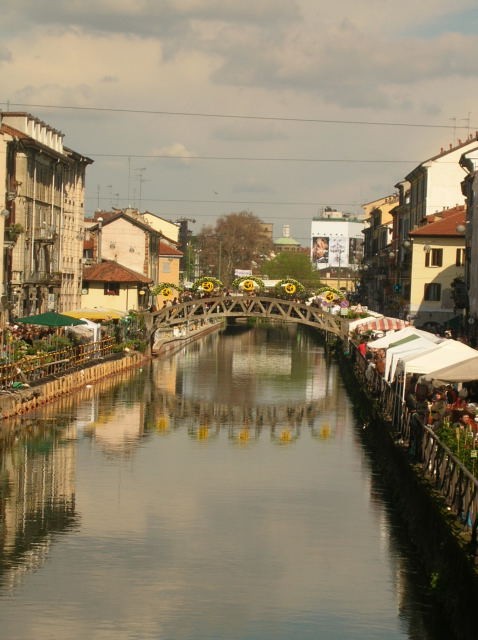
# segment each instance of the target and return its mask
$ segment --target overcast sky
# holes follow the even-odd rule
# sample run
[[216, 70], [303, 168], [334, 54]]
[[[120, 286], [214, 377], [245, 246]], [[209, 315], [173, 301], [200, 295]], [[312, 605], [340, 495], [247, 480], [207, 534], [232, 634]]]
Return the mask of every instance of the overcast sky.
[[291, 234], [307, 246], [311, 219], [327, 205], [349, 212], [361, 211], [360, 205], [394, 192], [394, 185], [417, 164], [478, 128], [478, 11], [476, 0], [343, 0], [338, 4], [321, 0], [68, 0], [2, 0], [0, 59], [2, 107], [30, 112], [65, 133], [65, 145], [96, 160], [87, 173], [87, 212], [130, 204], [174, 220], [182, 217], [195, 218], [194, 231], [232, 211], [248, 210], [274, 225], [274, 237], [281, 237], [283, 224], [290, 224]]

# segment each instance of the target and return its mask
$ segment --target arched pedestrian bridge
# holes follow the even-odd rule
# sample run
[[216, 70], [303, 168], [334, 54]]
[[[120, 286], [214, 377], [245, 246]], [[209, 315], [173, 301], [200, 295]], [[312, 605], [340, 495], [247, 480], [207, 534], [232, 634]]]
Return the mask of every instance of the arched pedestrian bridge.
[[206, 321], [221, 318], [261, 318], [278, 321], [304, 324], [336, 335], [342, 338], [346, 337], [348, 332], [348, 321], [336, 315], [327, 312], [318, 307], [298, 302], [263, 296], [218, 296], [214, 297], [195, 299], [164, 308], [156, 312], [145, 314], [146, 327], [151, 338], [158, 329], [174, 326], [187, 324], [201, 319]]

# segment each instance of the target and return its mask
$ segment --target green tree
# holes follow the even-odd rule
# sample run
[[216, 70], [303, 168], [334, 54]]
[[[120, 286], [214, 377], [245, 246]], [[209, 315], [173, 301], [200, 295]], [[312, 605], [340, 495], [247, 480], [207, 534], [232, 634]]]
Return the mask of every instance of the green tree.
[[234, 278], [235, 269], [251, 270], [256, 273], [260, 271], [263, 261], [268, 258], [272, 249], [272, 240], [265, 234], [264, 225], [259, 218], [250, 212], [243, 211], [238, 213], [231, 213], [219, 218], [214, 227], [210, 226], [203, 227], [196, 239], [196, 243], [199, 254], [199, 259], [201, 275], [211, 275], [219, 278], [228, 287]]
[[320, 278], [318, 272], [314, 269], [308, 254], [300, 252], [281, 252], [274, 258], [265, 262], [262, 266], [263, 274], [268, 276], [271, 279], [283, 279], [289, 277], [299, 281], [307, 288], [313, 288], [320, 285]]

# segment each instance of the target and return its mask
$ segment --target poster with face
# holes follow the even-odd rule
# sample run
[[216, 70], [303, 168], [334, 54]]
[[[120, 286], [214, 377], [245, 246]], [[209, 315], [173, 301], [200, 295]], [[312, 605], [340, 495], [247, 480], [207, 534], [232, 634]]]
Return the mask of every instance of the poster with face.
[[329, 261], [329, 238], [323, 236], [313, 237], [312, 254], [312, 259], [313, 263], [318, 264], [327, 264]]

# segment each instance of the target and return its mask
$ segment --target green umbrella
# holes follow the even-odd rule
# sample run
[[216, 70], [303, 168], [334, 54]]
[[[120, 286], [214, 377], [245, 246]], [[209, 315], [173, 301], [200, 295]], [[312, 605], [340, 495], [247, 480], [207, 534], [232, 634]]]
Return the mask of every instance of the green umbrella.
[[78, 319], [52, 311], [49, 311], [41, 314], [28, 316], [16, 319], [15, 322], [26, 324], [42, 325], [52, 327], [74, 326], [79, 325], [88, 324], [83, 320]]

